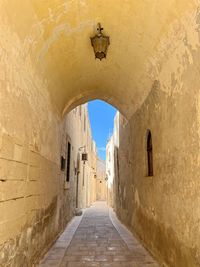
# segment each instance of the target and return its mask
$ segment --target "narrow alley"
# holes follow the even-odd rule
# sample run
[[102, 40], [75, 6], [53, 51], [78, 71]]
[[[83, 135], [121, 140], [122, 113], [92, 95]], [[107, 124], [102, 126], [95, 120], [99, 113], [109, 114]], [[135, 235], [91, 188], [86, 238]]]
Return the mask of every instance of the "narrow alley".
[[38, 267], [160, 267], [151, 256], [129, 231], [120, 223], [115, 214], [111, 209], [109, 209], [105, 202], [95, 202], [93, 206], [85, 210], [85, 211], [82, 217], [75, 217], [73, 220], [43, 259]]
[[90, 266], [97, 267], [156, 267], [200, 267], [200, 0], [0, 0], [0, 267], [62, 267]]

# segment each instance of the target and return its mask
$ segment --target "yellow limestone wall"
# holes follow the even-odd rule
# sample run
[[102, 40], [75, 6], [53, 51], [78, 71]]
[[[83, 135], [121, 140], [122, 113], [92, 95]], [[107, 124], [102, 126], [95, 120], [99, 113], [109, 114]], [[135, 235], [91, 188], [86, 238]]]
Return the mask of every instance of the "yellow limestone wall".
[[60, 158], [65, 130], [64, 124], [60, 115], [50, 101], [45, 80], [36, 74], [32, 66], [27, 54], [16, 35], [12, 33], [5, 27], [0, 40], [1, 57], [0, 62], [1, 67], [0, 88], [0, 194], [0, 266], [31, 266], [32, 262], [36, 262], [63, 229], [73, 215], [74, 203], [74, 191], [63, 190], [64, 175], [60, 170]]
[[[199, 159], [200, 151], [199, 132], [200, 124], [200, 75], [199, 24], [200, 13], [198, 12], [175, 26], [169, 37], [163, 44], [162, 48], [155, 58], [151, 70], [152, 74], [155, 79], [148, 96], [139, 109], [133, 115], [129, 122], [122, 116], [120, 117], [119, 176], [116, 182], [118, 187], [117, 198], [117, 213], [121, 220], [142, 240], [144, 244], [157, 258], [163, 266], [180, 267], [195, 267], [200, 266], [200, 199], [199, 195], [200, 185], [200, 163]], [[152, 177], [147, 176], [147, 130], [151, 130], [153, 147], [153, 165], [154, 173]]]
[[[53, 107], [48, 96], [46, 88], [45, 80], [36, 75], [31, 63], [30, 59], [16, 34], [12, 32], [10, 27], [4, 26], [1, 31], [0, 46], [1, 55], [0, 60], [0, 128], [0, 229], [0, 266], [31, 266], [32, 262], [37, 260], [41, 253], [54, 240], [56, 236], [63, 228], [62, 221], [62, 212], [60, 212], [61, 187], [60, 162], [60, 156], [62, 124], [60, 119]], [[65, 212], [66, 222], [72, 215]]]

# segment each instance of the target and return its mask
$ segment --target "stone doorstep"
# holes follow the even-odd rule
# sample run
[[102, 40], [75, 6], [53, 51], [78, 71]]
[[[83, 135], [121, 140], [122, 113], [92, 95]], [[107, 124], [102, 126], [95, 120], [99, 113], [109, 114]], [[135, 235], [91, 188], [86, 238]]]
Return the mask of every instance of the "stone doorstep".
[[65, 231], [63, 232], [54, 244], [50, 249], [45, 255], [43, 259], [40, 262], [38, 266], [39, 267], [48, 267], [52, 266], [55, 267], [59, 267], [62, 261], [66, 251], [71, 242], [76, 231], [82, 219], [83, 215], [81, 216], [75, 216], [66, 227]]

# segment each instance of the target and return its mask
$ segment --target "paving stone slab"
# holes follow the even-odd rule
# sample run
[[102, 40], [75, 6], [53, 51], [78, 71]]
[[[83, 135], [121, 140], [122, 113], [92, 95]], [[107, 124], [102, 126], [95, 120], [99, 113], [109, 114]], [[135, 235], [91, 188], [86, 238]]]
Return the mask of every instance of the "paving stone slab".
[[86, 209], [82, 216], [73, 218], [75, 219], [69, 224], [64, 232], [46, 255], [39, 265], [39, 267], [87, 267], [159, 267], [159, 265], [133, 235], [128, 231], [126, 227], [121, 224], [112, 210], [108, 208], [104, 202], [96, 202], [91, 208]]

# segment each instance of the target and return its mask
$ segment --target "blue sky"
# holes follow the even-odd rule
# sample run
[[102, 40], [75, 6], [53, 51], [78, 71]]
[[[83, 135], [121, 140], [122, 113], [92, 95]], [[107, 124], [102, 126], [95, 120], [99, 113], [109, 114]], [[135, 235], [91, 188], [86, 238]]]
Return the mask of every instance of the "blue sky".
[[95, 140], [97, 148], [98, 148], [98, 154], [100, 158], [105, 160], [106, 156], [106, 145], [109, 135], [113, 132], [113, 128], [114, 118], [117, 110], [113, 107], [105, 102], [100, 100], [95, 100], [88, 103], [88, 109], [91, 126], [93, 139]]

